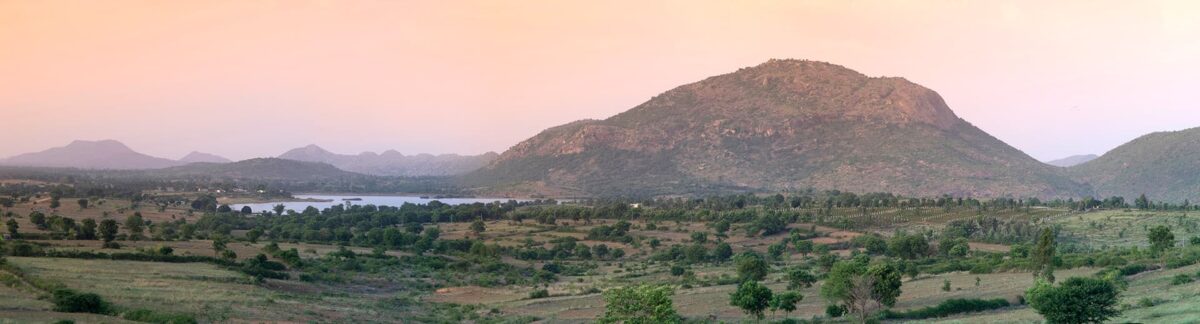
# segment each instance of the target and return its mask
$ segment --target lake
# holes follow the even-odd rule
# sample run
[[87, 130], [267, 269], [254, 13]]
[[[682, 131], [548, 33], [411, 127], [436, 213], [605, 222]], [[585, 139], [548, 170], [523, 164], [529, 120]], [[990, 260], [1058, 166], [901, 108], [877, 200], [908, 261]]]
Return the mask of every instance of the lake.
[[[522, 201], [531, 201], [527, 199], [493, 198], [423, 198], [415, 196], [382, 196], [364, 195], [360, 196], [352, 195], [315, 195], [301, 194], [293, 196], [298, 199], [312, 199], [329, 200], [320, 202], [298, 202], [294, 201], [241, 204], [231, 204], [232, 210], [239, 210], [244, 206], [248, 206], [256, 213], [266, 210], [270, 210], [276, 205], [282, 204], [287, 209], [299, 212], [311, 206], [321, 210], [337, 205], [343, 205], [347, 203], [354, 205], [369, 205], [398, 207], [405, 203], [422, 204], [427, 204], [434, 200], [451, 205], [481, 203], [502, 202], [510, 200]], [[360, 200], [345, 200], [347, 199], [362, 199]]]

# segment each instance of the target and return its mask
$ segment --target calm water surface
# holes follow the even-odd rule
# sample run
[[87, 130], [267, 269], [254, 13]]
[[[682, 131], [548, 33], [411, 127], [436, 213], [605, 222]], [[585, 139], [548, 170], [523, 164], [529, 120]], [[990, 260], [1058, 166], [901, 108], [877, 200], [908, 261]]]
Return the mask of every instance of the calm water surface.
[[[362, 196], [348, 195], [314, 195], [300, 194], [293, 197], [300, 199], [319, 199], [328, 201], [316, 202], [273, 202], [229, 205], [235, 210], [239, 210], [244, 206], [249, 206], [255, 213], [266, 210], [271, 210], [275, 205], [282, 204], [288, 209], [299, 212], [310, 206], [322, 210], [331, 206], [348, 204], [355, 205], [400, 206], [405, 203], [422, 204], [427, 204], [434, 200], [450, 205], [479, 203], [502, 202], [510, 200], [523, 201], [530, 201], [526, 199], [492, 198], [456, 198], [428, 199], [415, 196], [374, 196], [366, 195]], [[360, 200], [346, 200], [348, 199], [362, 199]]]

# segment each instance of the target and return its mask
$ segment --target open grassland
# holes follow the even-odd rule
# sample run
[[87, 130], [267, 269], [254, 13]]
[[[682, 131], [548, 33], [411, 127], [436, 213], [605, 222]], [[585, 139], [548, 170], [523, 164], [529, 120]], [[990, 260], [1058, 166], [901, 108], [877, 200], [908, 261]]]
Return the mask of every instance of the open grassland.
[[1045, 223], [1061, 227], [1060, 239], [1069, 244], [1078, 244], [1082, 246], [1098, 249], [1110, 247], [1149, 247], [1148, 235], [1149, 229], [1162, 224], [1171, 228], [1177, 242], [1185, 242], [1191, 237], [1200, 235], [1200, 213], [1176, 211], [1107, 210], [1094, 212], [1065, 214], [1045, 219]]
[[[62, 284], [72, 289], [97, 293], [115, 305], [131, 309], [142, 308], [161, 312], [189, 314], [207, 322], [251, 322], [264, 320], [298, 322], [321, 321], [396, 321], [404, 318], [401, 312], [389, 310], [386, 304], [380, 302], [391, 295], [384, 286], [376, 291], [347, 291], [295, 281], [268, 281], [259, 285], [247, 276], [204, 263], [169, 263], [126, 261], [9, 257], [8, 262], [20, 268], [30, 277]], [[49, 314], [50, 304], [38, 298], [39, 294], [12, 288], [0, 288], [5, 307], [0, 312], [0, 317], [45, 318], [60, 318], [59, 314]]]

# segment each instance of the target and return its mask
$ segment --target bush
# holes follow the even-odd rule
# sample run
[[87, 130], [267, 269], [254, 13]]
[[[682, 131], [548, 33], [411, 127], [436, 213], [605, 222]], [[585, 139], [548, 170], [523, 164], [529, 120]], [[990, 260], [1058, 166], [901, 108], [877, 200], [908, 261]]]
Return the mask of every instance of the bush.
[[541, 290], [536, 290], [530, 293], [529, 298], [531, 299], [535, 299], [546, 298], [550, 296], [548, 290], [544, 289], [539, 289]]
[[1175, 276], [1174, 276], [1171, 282], [1171, 285], [1180, 285], [1190, 283], [1194, 281], [1194, 280], [1190, 275], [1184, 274], [1179, 274]]
[[951, 315], [997, 309], [1011, 306], [1007, 300], [1001, 298], [988, 300], [978, 299], [952, 299], [944, 301], [938, 305], [933, 307], [928, 307], [902, 312], [896, 312], [889, 310], [884, 311], [883, 316], [886, 319], [896, 319], [913, 320], [934, 318], [951, 316]]
[[825, 310], [825, 314], [831, 318], [838, 318], [846, 314], [847, 310], [845, 306], [839, 305], [828, 305]]
[[99, 295], [92, 293], [81, 293], [68, 289], [56, 289], [52, 295], [52, 301], [54, 304], [54, 311], [73, 313], [81, 313], [110, 314], [109, 304], [102, 299]]
[[1158, 269], [1158, 267], [1144, 264], [1131, 264], [1123, 267], [1119, 269], [1121, 276], [1129, 276], [1144, 272]]

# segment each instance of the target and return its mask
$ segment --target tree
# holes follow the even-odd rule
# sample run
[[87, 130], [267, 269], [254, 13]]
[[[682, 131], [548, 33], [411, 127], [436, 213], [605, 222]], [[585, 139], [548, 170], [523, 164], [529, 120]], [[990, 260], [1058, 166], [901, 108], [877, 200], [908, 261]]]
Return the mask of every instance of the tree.
[[52, 209], [56, 209], [61, 206], [60, 200], [57, 198], [52, 198], [50, 202], [50, 206], [48, 206]]
[[759, 281], [764, 280], [769, 270], [769, 266], [764, 258], [760, 255], [756, 253], [747, 251], [737, 255], [734, 259], [736, 270], [741, 281]]
[[606, 257], [609, 251], [609, 249], [607, 245], [603, 244], [598, 244], [592, 247], [592, 254], [596, 256], [598, 259], [602, 259]]
[[813, 252], [814, 246], [813, 242], [808, 240], [797, 240], [794, 244], [796, 251], [800, 253], [805, 256]]
[[789, 291], [774, 295], [773, 296], [769, 303], [772, 312], [781, 310], [790, 316], [790, 313], [796, 310], [796, 304], [803, 300], [803, 296], [799, 293], [794, 291]]
[[81, 209], [85, 209], [88, 208], [89, 202], [89, 200], [85, 198], [81, 198], [77, 200], [77, 202]]
[[282, 215], [285, 210], [286, 206], [282, 204], [278, 204], [272, 207], [275, 213], [275, 215]]
[[770, 302], [773, 294], [770, 289], [756, 281], [748, 280], [739, 285], [736, 291], [730, 295], [731, 300], [730, 304], [741, 308], [747, 315], [751, 315], [760, 320], [764, 317], [763, 312], [770, 306]]
[[124, 224], [126, 229], [129, 234], [129, 239], [134, 241], [139, 240], [143, 237], [144, 227], [145, 224], [141, 214], [136, 211], [134, 214], [127, 217]]
[[673, 289], [666, 285], [655, 285], [643, 284], [643, 285], [610, 289], [603, 294], [606, 303], [604, 316], [598, 321], [602, 323], [615, 323], [638, 324], [661, 323], [680, 323], [681, 319], [674, 308], [671, 297], [674, 293]]
[[1151, 250], [1155, 253], [1159, 253], [1173, 247], [1175, 243], [1175, 238], [1170, 229], [1170, 228], [1164, 225], [1160, 225], [1151, 229], [1148, 236], [1151, 246]]
[[101, 221], [98, 228], [101, 239], [105, 242], [106, 246], [115, 239], [118, 231], [118, 223], [114, 220], [108, 219]]
[[19, 238], [20, 236], [18, 231], [19, 227], [19, 225], [15, 220], [15, 219], [10, 218], [6, 223], [7, 229], [9, 233], [12, 238]]
[[482, 218], [475, 220], [470, 226], [470, 230], [475, 233], [477, 237], [486, 230], [486, 228], [485, 224], [482, 219]]
[[43, 230], [47, 228], [46, 216], [40, 212], [35, 211], [30, 213], [29, 218], [30, 222], [38, 228]]
[[1026, 299], [1029, 305], [1045, 318], [1050, 323], [1098, 323], [1121, 314], [1117, 308], [1118, 302], [1119, 289], [1113, 282], [1101, 279], [1085, 277], [1071, 277], [1056, 287], [1047, 281], [1041, 280], [1026, 292]]
[[811, 285], [817, 281], [817, 277], [807, 270], [797, 267], [793, 267], [788, 271], [786, 275], [788, 282], [788, 289], [793, 290], [813, 286]]
[[1040, 234], [1035, 248], [1031, 256], [1033, 259], [1035, 267], [1035, 276], [1040, 277], [1054, 283], [1053, 271], [1054, 267], [1054, 257], [1056, 248], [1054, 231], [1046, 227]]
[[246, 232], [246, 238], [252, 243], [257, 243], [257, 241], [263, 234], [263, 230], [262, 230], [258, 228], [254, 228]]
[[890, 255], [906, 259], [916, 259], [924, 257], [928, 255], [930, 250], [928, 242], [923, 235], [908, 235], [897, 233], [888, 243], [888, 248]]
[[832, 302], [844, 305], [847, 311], [859, 315], [860, 321], [864, 321], [868, 316], [877, 309], [883, 306], [889, 307], [894, 305], [901, 291], [900, 273], [892, 263], [880, 263], [869, 265], [869, 257], [861, 256], [850, 260], [837, 262], [833, 267], [821, 289], [821, 296]]
[[768, 255], [772, 260], [777, 261], [781, 260], [786, 249], [786, 245], [783, 243], [778, 243], [772, 244], [768, 247]]
[[875, 234], [869, 235], [862, 235], [854, 238], [852, 241], [855, 245], [863, 248], [868, 254], [875, 255], [881, 255], [887, 253], [888, 247], [887, 241]]
[[719, 262], [723, 262], [727, 261], [731, 258], [733, 254], [732, 247], [728, 243], [722, 242], [716, 246], [713, 252], [713, 257], [714, 261]]
[[718, 237], [725, 237], [727, 232], [730, 228], [730, 221], [722, 220], [715, 223], [713, 227], [714, 231], [716, 232]]
[[83, 240], [95, 240], [96, 238], [97, 224], [95, 220], [88, 218], [90, 219], [85, 219], [81, 222], [81, 226], [77, 234], [77, 238]]
[[1147, 198], [1145, 194], [1141, 194], [1136, 200], [1135, 198], [1135, 205], [1137, 209], [1145, 210], [1150, 208], [1150, 202], [1148, 198]]

